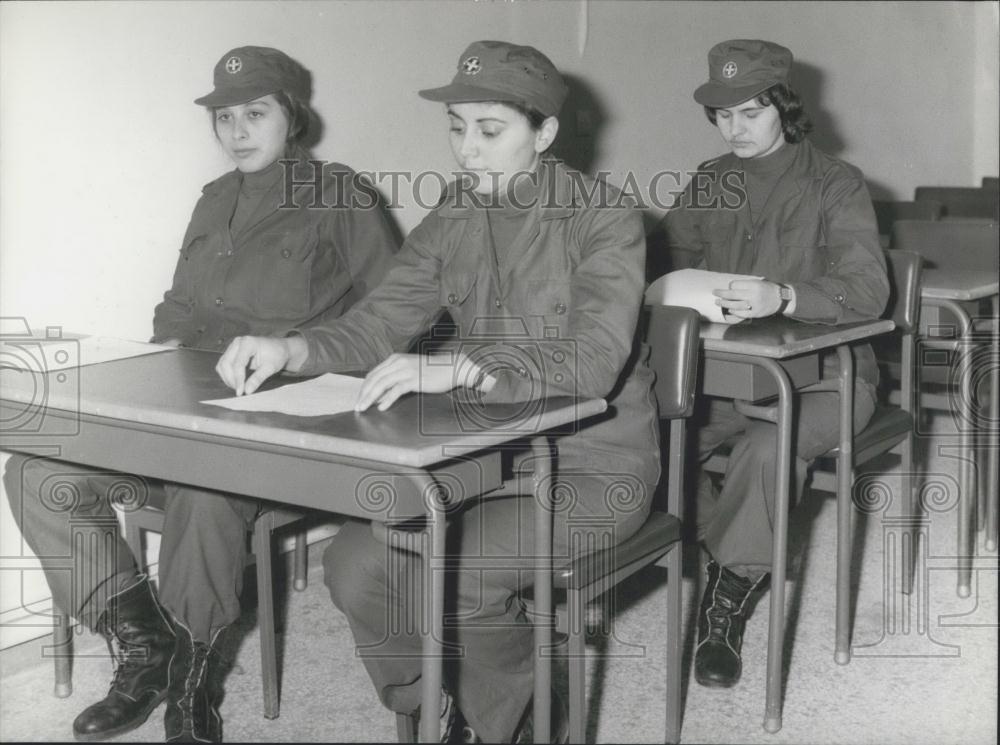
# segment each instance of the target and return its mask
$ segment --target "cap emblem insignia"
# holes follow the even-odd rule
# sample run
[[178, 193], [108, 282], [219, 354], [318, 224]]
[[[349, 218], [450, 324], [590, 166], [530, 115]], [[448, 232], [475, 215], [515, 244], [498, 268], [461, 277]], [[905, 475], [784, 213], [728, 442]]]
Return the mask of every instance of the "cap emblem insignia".
[[225, 66], [226, 71], [231, 74], [237, 74], [242, 68], [242, 62], [240, 58], [236, 56], [232, 56], [226, 61]]
[[462, 61], [462, 71], [468, 75], [475, 75], [481, 71], [482, 67], [479, 57], [475, 56], [471, 56]]
[[732, 78], [737, 74], [738, 70], [737, 66], [734, 61], [729, 61], [723, 66], [722, 70], [723, 76], [728, 79]]

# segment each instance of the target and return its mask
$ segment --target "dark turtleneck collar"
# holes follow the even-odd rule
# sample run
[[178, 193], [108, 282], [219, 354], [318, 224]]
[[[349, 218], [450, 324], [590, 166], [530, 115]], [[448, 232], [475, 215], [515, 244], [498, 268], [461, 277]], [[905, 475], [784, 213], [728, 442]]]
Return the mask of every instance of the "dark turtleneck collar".
[[241, 173], [241, 194], [248, 196], [258, 196], [266, 192], [281, 180], [283, 173], [283, 167], [277, 160], [260, 171], [249, 173]]
[[746, 159], [739, 159], [740, 166], [749, 176], [766, 177], [771, 174], [782, 172], [789, 167], [799, 150], [799, 143], [785, 143], [778, 150], [763, 157]]

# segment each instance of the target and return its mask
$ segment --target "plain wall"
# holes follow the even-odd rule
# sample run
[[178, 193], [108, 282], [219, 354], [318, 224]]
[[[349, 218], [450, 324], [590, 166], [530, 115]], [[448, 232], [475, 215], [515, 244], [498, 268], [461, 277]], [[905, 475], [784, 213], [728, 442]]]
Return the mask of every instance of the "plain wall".
[[[25, 316], [30, 324], [144, 340], [151, 334], [152, 308], [169, 284], [179, 244], [201, 186], [231, 167], [213, 139], [206, 113], [191, 101], [211, 89], [212, 67], [226, 50], [246, 43], [279, 47], [314, 73], [314, 106], [325, 126], [314, 153], [365, 171], [452, 169], [442, 106], [419, 99], [415, 91], [450, 81], [459, 54], [468, 42], [486, 37], [539, 46], [572, 81], [573, 93], [563, 121], [560, 149], [592, 171], [605, 170], [620, 184], [630, 171], [644, 185], [660, 170], [685, 171], [722, 151], [720, 139], [690, 95], [707, 76], [706, 53], [711, 44], [732, 37], [768, 38], [791, 47], [798, 62], [792, 76], [818, 121], [814, 142], [864, 169], [876, 197], [909, 199], [918, 184], [973, 185], [998, 170], [997, 3], [718, 3], [592, 2], [582, 1], [541, 3], [477, 2], [284, 2], [0, 3], [0, 316]], [[3, 511], [3, 546], [0, 597], [4, 611], [44, 590], [20, 591], [21, 545]], [[405, 191], [393, 215], [404, 234], [426, 214]], [[655, 207], [648, 214], [650, 224], [663, 213]]]

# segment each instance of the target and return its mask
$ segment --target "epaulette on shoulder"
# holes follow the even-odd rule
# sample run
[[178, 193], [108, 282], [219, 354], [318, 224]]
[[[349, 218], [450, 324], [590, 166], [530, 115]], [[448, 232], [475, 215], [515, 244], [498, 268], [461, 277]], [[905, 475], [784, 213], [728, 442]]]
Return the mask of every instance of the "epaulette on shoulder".
[[721, 169], [723, 160], [725, 156], [723, 155], [705, 161], [700, 164], [697, 169], [699, 172], [718, 173]]
[[225, 184], [229, 181], [237, 178], [238, 170], [234, 170], [226, 173], [204, 185], [202, 189], [202, 194], [212, 194], [217, 192], [222, 189]]

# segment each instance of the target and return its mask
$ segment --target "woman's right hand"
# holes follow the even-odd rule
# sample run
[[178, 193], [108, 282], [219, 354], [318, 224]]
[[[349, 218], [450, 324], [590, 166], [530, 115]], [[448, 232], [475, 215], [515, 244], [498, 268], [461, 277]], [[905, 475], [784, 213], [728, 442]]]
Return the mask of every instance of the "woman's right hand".
[[[241, 336], [234, 338], [216, 365], [216, 371], [225, 384], [234, 390], [237, 396], [253, 393], [270, 376], [286, 368], [300, 367], [307, 354], [305, 342], [301, 337], [276, 338], [266, 337]], [[247, 378], [247, 368], [253, 372]]]

